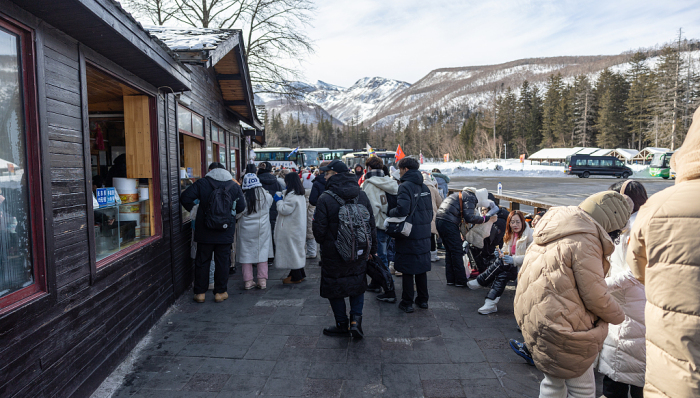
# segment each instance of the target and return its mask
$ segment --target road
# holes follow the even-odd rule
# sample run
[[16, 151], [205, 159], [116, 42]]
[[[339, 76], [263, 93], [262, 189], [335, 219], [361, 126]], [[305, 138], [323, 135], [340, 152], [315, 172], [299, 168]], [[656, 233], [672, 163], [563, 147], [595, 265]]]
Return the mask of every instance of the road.
[[[503, 194], [505, 195], [536, 200], [556, 205], [577, 205], [591, 194], [605, 190], [612, 184], [621, 180], [611, 177], [602, 177], [585, 179], [573, 177], [459, 177], [451, 177], [450, 188], [458, 189], [467, 186], [472, 186], [478, 188], [486, 188], [491, 192], [496, 192], [499, 181], [503, 186]], [[649, 196], [674, 184], [673, 180], [660, 179], [638, 179], [644, 184]]]

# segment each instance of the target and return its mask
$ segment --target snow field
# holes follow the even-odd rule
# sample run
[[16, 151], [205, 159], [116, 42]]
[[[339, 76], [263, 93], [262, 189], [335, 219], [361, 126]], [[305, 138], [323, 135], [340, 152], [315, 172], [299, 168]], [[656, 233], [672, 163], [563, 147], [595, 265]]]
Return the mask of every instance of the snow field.
[[[498, 160], [488, 159], [474, 162], [426, 162], [420, 166], [422, 171], [432, 171], [432, 169], [437, 168], [443, 173], [449, 176], [513, 177], [537, 177], [576, 178], [578, 177], [565, 174], [565, 165], [530, 164], [527, 160], [523, 163], [520, 163], [519, 159], [502, 159]], [[634, 171], [633, 178], [654, 178], [649, 175], [648, 165], [634, 165], [627, 165]]]

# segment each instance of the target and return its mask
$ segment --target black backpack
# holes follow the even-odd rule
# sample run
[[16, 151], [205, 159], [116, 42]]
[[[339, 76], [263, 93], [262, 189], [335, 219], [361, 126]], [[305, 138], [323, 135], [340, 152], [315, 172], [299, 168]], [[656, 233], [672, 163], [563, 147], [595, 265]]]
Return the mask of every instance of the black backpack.
[[344, 261], [351, 262], [361, 259], [367, 259], [371, 248], [372, 240], [371, 235], [370, 214], [368, 209], [363, 205], [359, 203], [359, 196], [354, 198], [352, 202], [346, 202], [335, 193], [327, 190], [323, 193], [329, 195], [335, 199], [340, 205], [338, 216], [339, 220], [338, 232], [335, 246]]
[[213, 183], [211, 180], [205, 177], [209, 183], [213, 190], [209, 197], [208, 206], [204, 215], [204, 222], [206, 227], [213, 230], [224, 231], [234, 224], [234, 218], [232, 214], [232, 210], [234, 205], [234, 200], [233, 195], [229, 190], [234, 182], [230, 181], [217, 187]]

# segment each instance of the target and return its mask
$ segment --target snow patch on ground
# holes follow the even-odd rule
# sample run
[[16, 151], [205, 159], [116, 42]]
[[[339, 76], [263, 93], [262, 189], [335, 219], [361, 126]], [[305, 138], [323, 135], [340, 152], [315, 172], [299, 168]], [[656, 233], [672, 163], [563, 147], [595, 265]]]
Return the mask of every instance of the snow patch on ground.
[[[422, 171], [431, 171], [435, 168], [439, 169], [444, 174], [451, 176], [456, 176], [505, 177], [541, 177], [576, 178], [578, 177], [565, 174], [565, 165], [530, 164], [526, 159], [525, 163], [520, 163], [519, 159], [495, 160], [489, 159], [472, 162], [426, 162], [420, 166]], [[633, 178], [651, 178], [648, 169], [649, 165], [627, 165], [634, 171]]]

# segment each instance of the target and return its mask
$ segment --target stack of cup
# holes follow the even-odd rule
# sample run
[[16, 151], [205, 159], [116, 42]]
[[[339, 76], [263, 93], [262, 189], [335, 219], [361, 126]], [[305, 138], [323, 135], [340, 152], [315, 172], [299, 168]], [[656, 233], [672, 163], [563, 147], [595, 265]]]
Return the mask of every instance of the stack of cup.
[[138, 187], [138, 179], [121, 178], [115, 177], [113, 181], [114, 186], [120, 198], [122, 203], [132, 203], [130, 204], [119, 206], [119, 221], [136, 221], [135, 233], [135, 237], [139, 238], [141, 234], [140, 227], [140, 210]]

